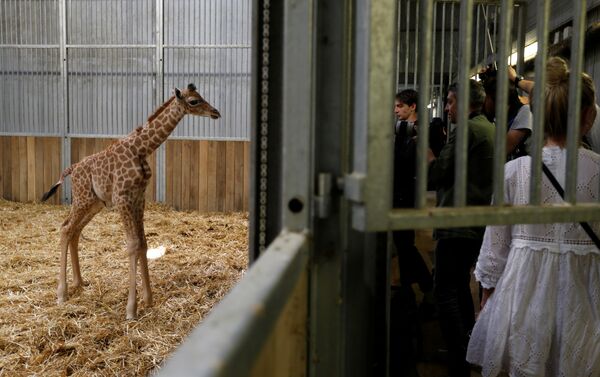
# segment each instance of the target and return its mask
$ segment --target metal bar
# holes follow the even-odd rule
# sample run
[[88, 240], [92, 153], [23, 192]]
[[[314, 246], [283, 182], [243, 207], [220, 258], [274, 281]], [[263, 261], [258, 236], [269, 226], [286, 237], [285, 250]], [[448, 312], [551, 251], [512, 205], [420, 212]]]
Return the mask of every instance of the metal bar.
[[517, 26], [517, 72], [523, 72], [524, 68], [524, 63], [525, 59], [524, 55], [526, 32], [526, 26], [527, 18], [526, 14], [527, 6], [528, 5], [524, 4], [518, 7]]
[[507, 130], [505, 125], [508, 123], [508, 69], [507, 60], [510, 55], [512, 38], [511, 37], [513, 14], [513, 0], [502, 0], [501, 19], [500, 42], [497, 61], [498, 67], [496, 85], [496, 99], [495, 104], [496, 122], [494, 170], [494, 204], [501, 207], [504, 203], [504, 166], [506, 159], [506, 136]]
[[394, 52], [393, 48], [395, 39], [395, 0], [380, 0], [357, 3], [356, 20], [355, 78], [353, 84], [354, 93], [360, 93], [354, 97], [354, 129], [353, 140], [354, 146], [353, 171], [347, 178], [348, 190], [355, 186], [358, 196], [352, 197], [346, 192], [347, 197], [355, 202], [352, 208], [352, 220], [354, 229], [365, 230], [386, 222], [385, 217], [380, 215], [387, 213], [391, 208], [392, 190], [392, 145], [393, 117], [390, 110], [393, 106], [394, 87], [392, 81], [394, 65]]
[[484, 32], [485, 32], [484, 39], [484, 60], [488, 65], [487, 61], [488, 59], [488, 44], [487, 40], [489, 33], [489, 26], [488, 22], [487, 15], [489, 11], [489, 6], [487, 5], [486, 4], [482, 10], [485, 25]]
[[418, 70], [420, 61], [419, 60], [419, 40], [418, 42], [419, 35], [417, 31], [419, 30], [419, 17], [420, 1], [415, 6], [415, 27], [414, 31], [415, 35], [414, 42], [415, 47], [414, 60], [414, 72], [413, 85], [413, 89], [417, 90], [417, 86]]
[[571, 62], [569, 82], [569, 100], [567, 142], [567, 157], [565, 191], [565, 201], [573, 204], [576, 202], [577, 190], [577, 177], [579, 153], [578, 150], [580, 143], [581, 111], [581, 99], [582, 95], [581, 86], [582, 82], [581, 77], [583, 69], [584, 58], [583, 54], [584, 50], [586, 21], [586, 0], [581, 0], [574, 3], [573, 32], [571, 40]]
[[453, 207], [439, 207], [423, 209], [410, 209], [394, 210], [389, 213], [388, 223], [381, 227], [372, 230], [379, 231], [411, 229], [425, 229], [451, 227], [482, 226], [490, 225], [513, 224], [517, 218], [520, 224], [555, 223], [570, 223], [584, 221], [600, 221], [600, 203], [579, 203], [565, 208], [565, 204], [542, 206], [505, 206], [501, 207], [489, 206], [473, 206], [457, 208]]
[[426, 204], [427, 172], [428, 165], [427, 160], [427, 153], [429, 137], [429, 109], [426, 107], [430, 100], [430, 88], [428, 80], [430, 79], [432, 68], [431, 53], [432, 49], [427, 47], [432, 45], [432, 25], [433, 1], [420, 1], [419, 4], [421, 8], [422, 19], [421, 28], [418, 32], [420, 39], [422, 53], [421, 62], [422, 67], [419, 79], [418, 111], [419, 117], [419, 122], [422, 126], [419, 129], [419, 136], [417, 140], [417, 177], [415, 185], [416, 197], [415, 208], [424, 208]]
[[[444, 86], [444, 72], [445, 68], [444, 64], [445, 50], [445, 41], [446, 29], [445, 31], [446, 23], [446, 3], [442, 3], [442, 19], [441, 34], [440, 57], [440, 61], [439, 84], [439, 92], [438, 94], [440, 98], [443, 96]], [[437, 105], [442, 106], [443, 101]]]
[[460, 31], [460, 50], [457, 82], [459, 83], [457, 97], [457, 107], [458, 123], [456, 128], [457, 138], [455, 157], [454, 198], [454, 205], [460, 207], [466, 205], [467, 171], [468, 124], [469, 118], [469, 78], [471, 57], [473, 14], [472, 10], [473, 0], [463, 0], [461, 3], [460, 20], [461, 18]]
[[[430, 56], [431, 60], [431, 82], [430, 86], [428, 103], [434, 104], [434, 97], [435, 77], [435, 56], [437, 36], [436, 32], [437, 6], [435, 3], [432, 5], [433, 9], [433, 20], [432, 22], [433, 26], [431, 47], [427, 49], [431, 50]], [[433, 107], [426, 110], [428, 114], [433, 112]]]
[[[314, 116], [314, 89], [312, 85], [315, 81], [313, 42], [314, 4], [310, 1], [293, 6], [287, 2], [284, 6], [283, 38], [285, 42], [283, 46], [283, 64], [282, 123], [284, 127], [282, 131], [282, 170], [295, 173], [285, 175], [282, 184], [282, 224], [290, 230], [299, 231], [310, 227], [311, 211], [311, 195], [313, 191], [311, 142], [313, 138]], [[394, 76], [389, 71], [388, 82]]]
[[[164, 5], [163, 0], [156, 0], [155, 4], [156, 8], [155, 31], [156, 29], [156, 78], [155, 101], [156, 106], [160, 105], [163, 101], [164, 89], [164, 50], [163, 46], [164, 34]], [[159, 202], [164, 202], [166, 198], [166, 165], [165, 142], [156, 151], [156, 168], [157, 172], [156, 181], [156, 200]]]
[[[60, 55], [61, 77], [61, 81], [59, 99], [59, 122], [62, 126], [61, 130], [62, 142], [62, 152], [61, 165], [63, 170], [71, 165], [71, 140], [69, 135], [70, 129], [70, 124], [68, 114], [69, 103], [68, 90], [68, 62], [67, 60], [68, 54], [66, 46], [67, 38], [66, 9], [66, 0], [59, 0]], [[70, 180], [66, 180], [63, 187], [63, 202], [70, 203], [71, 199]]]
[[404, 88], [408, 88], [408, 80], [409, 60], [410, 55], [409, 52], [409, 37], [410, 31], [409, 33], [410, 17], [410, 0], [406, 0], [406, 18], [405, 37], [406, 43], [404, 48], [405, 62], [405, 71]]
[[480, 18], [480, 12], [481, 14], [480, 8], [481, 4], [477, 4], [479, 5], [476, 5], [476, 17], [475, 38], [475, 53], [474, 66], [478, 68], [480, 60], [479, 57], [479, 47], [480, 25], [481, 25]]
[[273, 329], [290, 295], [302, 275], [306, 273], [308, 257], [308, 238], [302, 233], [284, 233], [280, 234], [254, 263], [241, 280], [232, 290], [212, 311], [177, 350], [158, 373], [159, 377], [176, 376], [196, 376], [200, 377], [225, 376], [239, 376], [248, 375]]
[[[399, 36], [396, 45], [396, 73], [395, 77], [394, 88], [395, 92], [398, 92], [399, 87], [400, 71], [400, 64], [401, 58], [400, 60], [401, 46], [401, 39]], [[401, 34], [401, 25], [402, 9], [400, 5], [401, 0], [397, 0], [398, 9], [397, 20], [397, 30], [398, 36], [402, 35]]]
[[[449, 60], [448, 81], [449, 86], [453, 80], [452, 76], [453, 76], [454, 49], [454, 39], [455, 30], [454, 32], [455, 4], [453, 3], [451, 4], [450, 29], [451, 30], [450, 37]], [[450, 127], [448, 127], [448, 131], [450, 132]]]
[[533, 92], [533, 130], [537, 130], [531, 134], [533, 148], [530, 152], [531, 157], [530, 204], [537, 205], [541, 204], [542, 154], [542, 148], [544, 144], [543, 135], [544, 137], [545, 112], [545, 99], [544, 90], [546, 83], [546, 67], [548, 47], [547, 35], [549, 30], [550, 4], [550, 0], [540, 0], [537, 3], [536, 15], [537, 13], [537, 30], [538, 51], [535, 60], [536, 81]]

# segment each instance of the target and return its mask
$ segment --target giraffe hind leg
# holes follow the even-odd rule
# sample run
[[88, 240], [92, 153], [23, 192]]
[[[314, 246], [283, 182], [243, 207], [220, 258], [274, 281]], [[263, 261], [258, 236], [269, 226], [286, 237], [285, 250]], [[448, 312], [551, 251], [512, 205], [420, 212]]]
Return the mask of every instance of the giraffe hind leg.
[[99, 201], [90, 206], [87, 212], [80, 221], [75, 228], [75, 231], [69, 243], [69, 249], [71, 258], [71, 262], [73, 273], [73, 287], [78, 288], [85, 284], [81, 276], [78, 254], [78, 247], [80, 236], [82, 231], [88, 223], [92, 220], [95, 215], [101, 211], [103, 207], [102, 203]]
[[[96, 199], [87, 205], [81, 205], [78, 201], [74, 201], [69, 215], [61, 227], [60, 247], [60, 264], [58, 288], [57, 289], [58, 302], [63, 304], [68, 298], [68, 287], [66, 274], [67, 272], [67, 252], [71, 243], [71, 254], [74, 277], [81, 283], [81, 277], [78, 260], [77, 247], [73, 248], [73, 244], [78, 242], [79, 234], [82, 228], [81, 226], [82, 222], [90, 213], [90, 209], [95, 208]], [[88, 221], [91, 220], [92, 215]]]

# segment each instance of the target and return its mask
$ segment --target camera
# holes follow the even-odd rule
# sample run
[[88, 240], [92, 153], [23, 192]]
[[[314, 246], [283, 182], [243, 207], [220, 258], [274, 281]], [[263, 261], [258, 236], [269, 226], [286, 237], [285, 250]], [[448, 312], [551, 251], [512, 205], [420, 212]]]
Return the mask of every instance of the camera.
[[[446, 142], [447, 134], [447, 127], [441, 118], [435, 117], [431, 120], [429, 127], [429, 148], [431, 148], [436, 158]], [[396, 122], [395, 131], [396, 138], [400, 138], [400, 141], [408, 142], [418, 135], [418, 126], [417, 122], [399, 121]]]

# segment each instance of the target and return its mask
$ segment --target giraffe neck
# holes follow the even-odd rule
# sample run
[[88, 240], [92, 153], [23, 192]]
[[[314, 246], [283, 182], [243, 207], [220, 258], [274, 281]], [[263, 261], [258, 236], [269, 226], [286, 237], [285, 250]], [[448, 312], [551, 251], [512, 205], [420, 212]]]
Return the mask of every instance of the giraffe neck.
[[137, 132], [133, 139], [134, 144], [137, 148], [137, 155], [142, 156], [146, 156], [150, 154], [160, 146], [168, 137], [173, 131], [177, 125], [185, 115], [185, 111], [177, 100], [169, 100], [170, 102], [163, 111], [155, 116], [150, 117], [148, 123]]

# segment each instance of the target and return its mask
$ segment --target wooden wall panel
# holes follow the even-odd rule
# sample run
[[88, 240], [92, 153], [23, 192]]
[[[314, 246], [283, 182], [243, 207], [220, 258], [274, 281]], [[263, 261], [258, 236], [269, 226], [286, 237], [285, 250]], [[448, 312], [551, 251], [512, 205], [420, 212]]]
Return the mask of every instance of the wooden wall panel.
[[[247, 211], [249, 200], [249, 143], [237, 141], [211, 141], [173, 140], [166, 143], [166, 204], [182, 210], [215, 211]], [[29, 137], [8, 136], [0, 138], [0, 198], [16, 201], [38, 201], [44, 193], [58, 180], [61, 173], [61, 139], [54, 137]], [[71, 142], [71, 162], [75, 163], [87, 156], [98, 152], [109, 146], [115, 139], [73, 138]], [[153, 172], [152, 178], [146, 191], [146, 201], [154, 201], [156, 196], [156, 157], [153, 153], [147, 160]], [[62, 194], [62, 189], [47, 202], [59, 204]]]
[[[61, 139], [54, 137], [36, 137], [2, 136], [0, 140], [0, 197], [8, 200], [24, 202], [34, 202], [39, 200], [43, 194], [59, 179], [61, 155]], [[59, 203], [60, 199], [60, 193], [49, 199], [48, 203]]]

